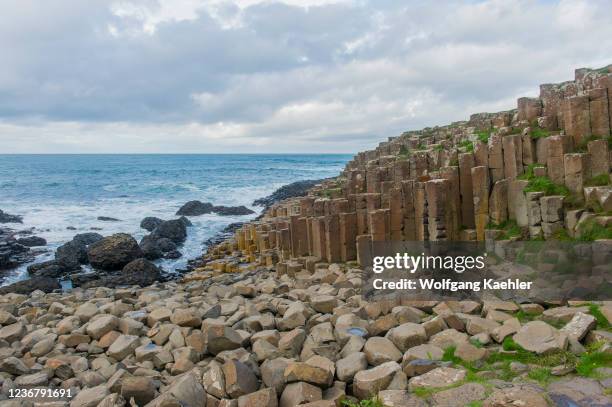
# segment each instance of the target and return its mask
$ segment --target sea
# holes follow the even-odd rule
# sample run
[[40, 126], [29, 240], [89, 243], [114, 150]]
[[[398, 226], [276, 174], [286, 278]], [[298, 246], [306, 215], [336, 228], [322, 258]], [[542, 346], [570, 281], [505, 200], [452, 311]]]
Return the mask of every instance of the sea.
[[[139, 240], [148, 232], [138, 226], [145, 216], [154, 216], [164, 219], [174, 219], [176, 211], [187, 201], [194, 200], [229, 206], [244, 205], [254, 210], [257, 214], [241, 216], [221, 216], [214, 214], [190, 217], [193, 226], [188, 228], [188, 239], [180, 249], [184, 256], [175, 260], [161, 260], [156, 263], [169, 273], [186, 267], [187, 261], [200, 255], [205, 248], [204, 242], [218, 233], [231, 223], [248, 221], [256, 217], [263, 208], [252, 206], [253, 200], [269, 195], [283, 185], [300, 180], [319, 179], [338, 175], [352, 156], [341, 154], [328, 155], [276, 154], [243, 155], [239, 154], [153, 155], [0, 155], [0, 209], [7, 213], [23, 216], [23, 224], [0, 224], [0, 226], [30, 232], [47, 240], [46, 252], [36, 258], [36, 263], [52, 259], [56, 248], [71, 239], [75, 234], [94, 231], [105, 236], [120, 232], [129, 233]], [[26, 264], [10, 272], [0, 284], [5, 285], [27, 277]], [[97, 220], [101, 216], [116, 218], [116, 223]]]

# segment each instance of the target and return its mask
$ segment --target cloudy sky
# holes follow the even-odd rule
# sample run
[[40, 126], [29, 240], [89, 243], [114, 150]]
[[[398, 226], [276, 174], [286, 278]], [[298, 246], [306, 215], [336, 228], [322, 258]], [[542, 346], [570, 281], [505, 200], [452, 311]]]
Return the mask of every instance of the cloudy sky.
[[572, 79], [574, 68], [585, 66], [598, 67], [612, 63], [612, 17], [610, 0], [572, 1], [491, 0], [481, 1], [309, 0], [3, 0], [0, 4], [0, 153], [84, 153], [107, 152], [143, 153], [292, 152], [356, 152], [404, 131], [464, 119], [472, 112], [512, 109], [518, 96], [537, 94], [538, 84]]

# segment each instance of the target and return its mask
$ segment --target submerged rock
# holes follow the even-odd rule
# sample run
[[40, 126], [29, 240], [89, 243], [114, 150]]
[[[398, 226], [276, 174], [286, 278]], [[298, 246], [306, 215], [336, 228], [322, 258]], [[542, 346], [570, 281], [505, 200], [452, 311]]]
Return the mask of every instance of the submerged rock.
[[47, 241], [43, 238], [36, 236], [30, 236], [26, 237], [17, 239], [17, 243], [21, 244], [21, 245], [29, 247], [44, 246], [47, 244]]
[[121, 220], [116, 218], [105, 216], [100, 216], [96, 219], [100, 221], [111, 222], [117, 222]]

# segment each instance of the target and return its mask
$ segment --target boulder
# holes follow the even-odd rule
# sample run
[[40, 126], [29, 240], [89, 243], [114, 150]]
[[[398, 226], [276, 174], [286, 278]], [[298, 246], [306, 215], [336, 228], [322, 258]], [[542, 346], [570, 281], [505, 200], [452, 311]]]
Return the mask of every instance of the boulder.
[[311, 357], [305, 362], [295, 362], [289, 363], [284, 372], [285, 381], [288, 383], [295, 382], [305, 382], [324, 387], [328, 387], [332, 385], [335, 372], [335, 367], [333, 362], [326, 358], [321, 356], [316, 355]]
[[466, 383], [466, 384], [450, 389], [435, 393], [432, 395], [432, 399], [435, 405], [444, 406], [467, 406], [484, 399], [487, 394], [487, 390], [482, 384], [476, 383]]
[[132, 397], [138, 406], [143, 406], [155, 398], [156, 388], [152, 379], [148, 377], [141, 377], [136, 376], [132, 377], [128, 377], [122, 380], [121, 387], [121, 396], [128, 402]]
[[29, 237], [25, 237], [17, 239], [17, 243], [27, 247], [46, 246], [47, 242], [44, 238], [36, 236], [27, 236]]
[[322, 400], [322, 391], [320, 388], [304, 382], [290, 383], [286, 386], [279, 400], [279, 407], [293, 407], [304, 404], [320, 400]]
[[258, 383], [257, 378], [251, 369], [245, 364], [237, 360], [227, 360], [222, 367], [225, 380], [225, 389], [227, 394], [232, 398], [236, 398], [257, 391], [258, 387]]
[[175, 219], [162, 222], [154, 229], [152, 233], [152, 237], [157, 240], [164, 238], [170, 239], [172, 241], [177, 244], [183, 243], [185, 241], [187, 234], [187, 225], [183, 219]]
[[4, 340], [10, 344], [11, 343], [21, 339], [26, 333], [26, 329], [23, 323], [20, 321], [0, 328], [0, 340]]
[[199, 200], [194, 200], [186, 203], [176, 212], [176, 215], [181, 216], [198, 216], [211, 213], [213, 210], [213, 206], [211, 203], [198, 201]]
[[242, 343], [242, 337], [233, 329], [221, 324], [204, 323], [202, 329], [206, 339], [207, 351], [214, 356], [221, 352], [240, 348]]
[[508, 407], [517, 406], [542, 407], [546, 407], [549, 405], [543, 395], [531, 386], [527, 385], [523, 385], [521, 386], [515, 386], [504, 388], [494, 390], [492, 394], [482, 403], [483, 407]]
[[161, 275], [159, 268], [149, 261], [143, 258], [138, 258], [138, 259], [131, 261], [123, 267], [121, 275], [121, 284], [134, 285], [147, 286], [152, 284], [160, 279]]
[[349, 355], [341, 359], [336, 362], [336, 374], [339, 380], [346, 382], [351, 382], [353, 378], [359, 371], [366, 370], [368, 365], [368, 362], [365, 354], [361, 352], [357, 352]]
[[88, 261], [87, 246], [78, 241], [72, 240], [58, 247], [55, 253], [55, 260], [64, 270], [72, 270], [79, 269], [81, 264], [86, 264]]
[[151, 232], [160, 224], [164, 222], [165, 221], [161, 219], [156, 217], [144, 217], [140, 223], [140, 227], [150, 232]]
[[104, 315], [94, 320], [89, 322], [86, 329], [87, 334], [91, 337], [95, 339], [99, 339], [100, 338], [109, 332], [115, 330], [118, 324], [118, 318], [112, 315]]
[[[427, 407], [426, 402], [422, 399], [416, 396], [411, 394], [406, 390], [386, 390], [378, 392], [378, 397], [383, 405], [386, 407]], [[451, 402], [449, 406], [453, 405]]]
[[120, 233], [105, 238], [90, 245], [87, 251], [87, 256], [92, 267], [103, 270], [119, 270], [132, 261], [143, 256], [143, 254], [135, 239], [131, 235]]

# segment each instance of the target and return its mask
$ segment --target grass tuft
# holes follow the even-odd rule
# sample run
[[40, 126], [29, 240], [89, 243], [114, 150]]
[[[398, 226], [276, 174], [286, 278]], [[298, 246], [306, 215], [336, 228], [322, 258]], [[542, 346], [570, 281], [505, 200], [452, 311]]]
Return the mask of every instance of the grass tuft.
[[556, 195], [568, 196], [570, 193], [568, 189], [564, 186], [553, 183], [548, 177], [533, 177], [528, 183], [524, 190], [526, 192], [544, 192], [545, 196]]

